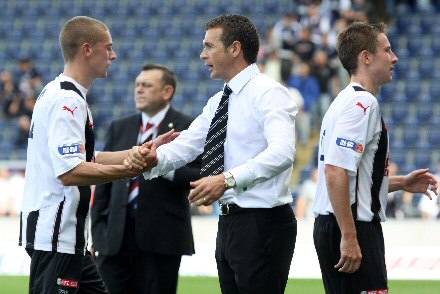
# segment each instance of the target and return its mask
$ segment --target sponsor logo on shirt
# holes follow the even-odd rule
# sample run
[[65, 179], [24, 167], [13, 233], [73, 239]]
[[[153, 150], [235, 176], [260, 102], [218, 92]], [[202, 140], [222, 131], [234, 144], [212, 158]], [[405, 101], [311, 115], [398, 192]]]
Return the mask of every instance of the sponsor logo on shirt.
[[57, 281], [57, 285], [58, 285], [71, 288], [78, 288], [78, 281], [74, 280], [70, 280], [62, 278], [58, 278]]
[[388, 294], [388, 290], [387, 289], [384, 289], [380, 290], [373, 290], [361, 291], [361, 293], [359, 294]]
[[336, 144], [339, 146], [351, 149], [358, 153], [362, 153], [364, 148], [362, 144], [360, 144], [348, 139], [340, 138], [338, 137], [336, 141]]
[[82, 144], [76, 143], [78, 144], [66, 145], [58, 146], [58, 150], [61, 155], [77, 154], [84, 153], [85, 153], [85, 146]]
[[72, 111], [69, 107], [65, 106], [63, 106], [63, 110], [69, 111], [72, 115], [74, 118], [74, 112], [77, 108], [76, 106]]
[[364, 112], [364, 114], [365, 114], [368, 108], [372, 106], [370, 105], [366, 107], [360, 102], [357, 102], [356, 106], [358, 106], [362, 108]]

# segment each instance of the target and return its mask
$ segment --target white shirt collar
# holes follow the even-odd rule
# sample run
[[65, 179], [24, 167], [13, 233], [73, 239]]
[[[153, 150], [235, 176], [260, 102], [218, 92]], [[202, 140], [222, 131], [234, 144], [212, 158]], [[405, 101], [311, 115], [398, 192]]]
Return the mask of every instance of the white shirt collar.
[[238, 94], [245, 85], [255, 76], [261, 73], [258, 67], [255, 63], [253, 63], [240, 72], [233, 78], [229, 81], [228, 86], [230, 87], [234, 94]]
[[149, 117], [146, 113], [142, 112], [142, 122], [143, 126], [146, 126], [147, 122], [148, 123], [154, 124], [152, 125], [157, 128], [158, 126], [163, 120], [170, 107], [170, 106], [168, 103], [167, 106], [155, 115], [153, 117]]

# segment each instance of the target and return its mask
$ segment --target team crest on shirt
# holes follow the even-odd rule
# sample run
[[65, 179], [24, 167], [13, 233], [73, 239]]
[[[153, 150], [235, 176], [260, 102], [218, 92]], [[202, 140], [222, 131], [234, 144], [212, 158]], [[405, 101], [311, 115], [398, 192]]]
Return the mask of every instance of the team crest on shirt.
[[336, 141], [336, 144], [339, 146], [351, 149], [356, 152], [358, 153], [362, 153], [364, 148], [362, 144], [356, 142], [348, 139], [338, 137]]
[[58, 150], [61, 155], [62, 155], [78, 154], [85, 153], [85, 147], [83, 144], [77, 143], [75, 144], [58, 146]]

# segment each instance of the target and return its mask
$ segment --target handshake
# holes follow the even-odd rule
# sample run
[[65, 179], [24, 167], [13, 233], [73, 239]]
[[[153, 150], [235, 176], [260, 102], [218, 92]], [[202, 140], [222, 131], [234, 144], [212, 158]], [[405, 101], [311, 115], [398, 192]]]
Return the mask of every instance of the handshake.
[[128, 150], [127, 155], [123, 162], [124, 167], [131, 172], [137, 174], [145, 172], [150, 170], [158, 164], [158, 160], [156, 151], [159, 146], [166, 144], [172, 141], [180, 135], [180, 132], [175, 132], [174, 129], [166, 133], [161, 135], [154, 139], [150, 141], [146, 142], [140, 146], [134, 146]]

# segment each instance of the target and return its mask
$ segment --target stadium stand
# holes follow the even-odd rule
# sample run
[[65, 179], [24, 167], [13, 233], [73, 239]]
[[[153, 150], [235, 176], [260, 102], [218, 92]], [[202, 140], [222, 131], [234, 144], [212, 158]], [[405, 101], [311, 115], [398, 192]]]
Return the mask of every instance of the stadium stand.
[[[162, 63], [175, 70], [180, 83], [173, 101], [175, 106], [188, 114], [195, 116], [200, 113], [207, 99], [221, 88], [221, 81], [212, 81], [207, 70], [199, 59], [204, 33], [204, 25], [207, 20], [222, 13], [239, 13], [247, 15], [257, 26], [263, 39], [267, 31], [288, 11], [295, 11], [304, 16], [305, 10], [300, 1], [282, 0], [247, 0], [225, 1], [215, 0], [153, 1], [103, 0], [90, 1], [22, 0], [2, 0], [0, 5], [0, 71], [15, 71], [19, 59], [29, 57], [46, 82], [61, 72], [63, 67], [62, 58], [58, 42], [58, 34], [63, 23], [74, 15], [87, 15], [103, 20], [110, 28], [118, 58], [111, 68], [108, 79], [98, 81], [93, 85], [89, 99], [95, 119], [98, 148], [103, 145], [106, 128], [112, 119], [129, 113], [133, 108], [133, 81], [141, 64], [148, 62]], [[436, 147], [440, 142], [440, 119], [436, 117], [440, 110], [440, 38], [439, 1], [431, 1], [432, 9], [422, 11], [407, 5], [398, 5], [390, 16], [389, 39], [399, 60], [395, 70], [393, 82], [383, 87], [379, 99], [392, 138], [391, 153], [403, 172], [415, 165], [429, 164], [426, 156], [418, 155], [421, 150], [430, 153], [427, 146]], [[13, 142], [17, 122], [0, 115], [0, 159], [26, 159], [25, 148], [15, 148]], [[338, 1], [322, 1], [333, 5]]]

